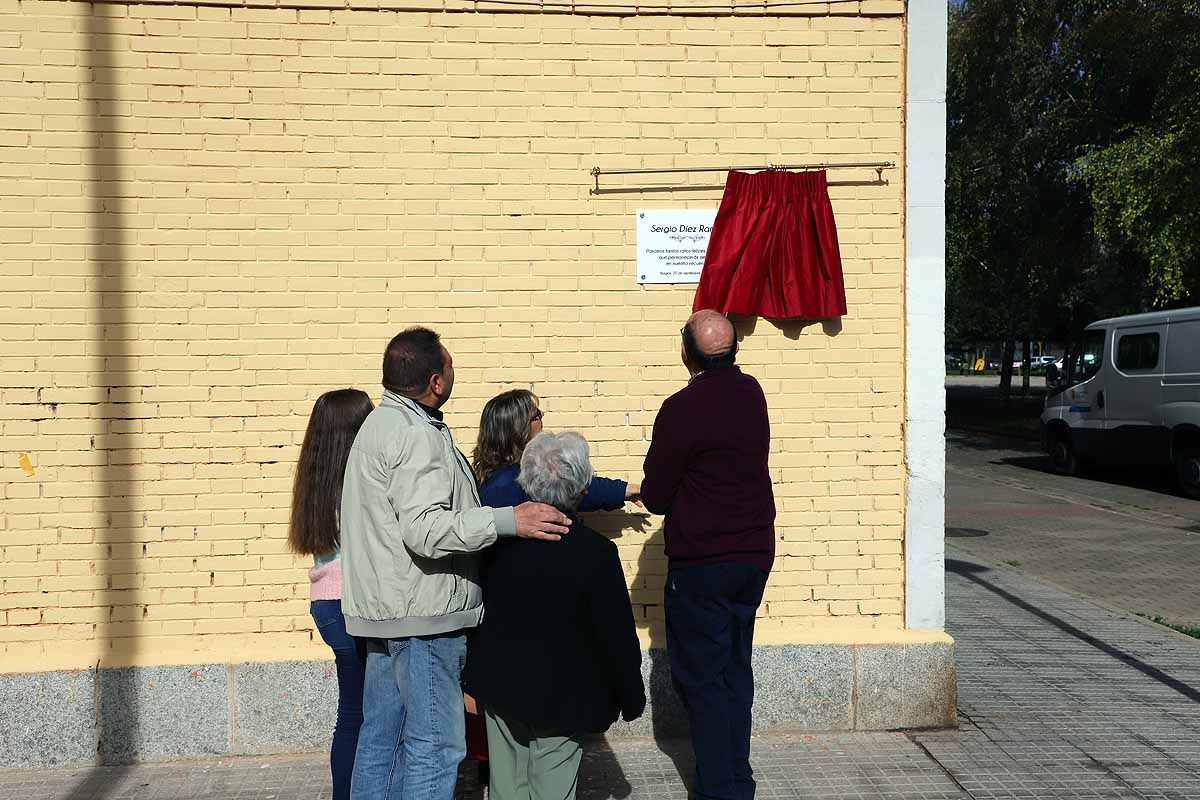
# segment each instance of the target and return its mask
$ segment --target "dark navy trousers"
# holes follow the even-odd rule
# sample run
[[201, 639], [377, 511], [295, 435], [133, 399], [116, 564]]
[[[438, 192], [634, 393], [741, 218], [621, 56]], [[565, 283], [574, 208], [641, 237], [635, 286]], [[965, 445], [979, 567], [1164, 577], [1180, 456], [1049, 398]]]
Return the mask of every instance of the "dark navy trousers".
[[670, 569], [665, 590], [665, 606], [668, 652], [673, 681], [689, 716], [696, 768], [692, 794], [698, 800], [752, 800], [755, 790], [750, 763], [751, 717], [754, 687], [751, 659], [755, 616], [763, 596], [768, 574], [753, 565], [737, 562], [719, 563]]

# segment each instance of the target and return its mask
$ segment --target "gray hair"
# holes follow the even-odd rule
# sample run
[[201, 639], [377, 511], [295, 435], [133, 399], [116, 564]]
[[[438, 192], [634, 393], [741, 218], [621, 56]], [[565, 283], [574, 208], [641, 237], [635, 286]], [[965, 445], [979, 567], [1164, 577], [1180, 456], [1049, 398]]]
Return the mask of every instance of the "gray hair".
[[518, 483], [531, 500], [548, 504], [566, 513], [575, 512], [593, 476], [593, 471], [589, 458], [588, 444], [582, 436], [573, 432], [554, 433], [544, 432], [534, 437], [526, 446], [521, 459]]

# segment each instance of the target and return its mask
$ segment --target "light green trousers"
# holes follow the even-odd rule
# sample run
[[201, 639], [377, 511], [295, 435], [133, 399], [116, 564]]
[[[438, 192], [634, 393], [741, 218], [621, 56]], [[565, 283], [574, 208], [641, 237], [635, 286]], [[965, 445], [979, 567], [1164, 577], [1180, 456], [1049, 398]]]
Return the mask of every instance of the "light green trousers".
[[490, 707], [485, 709], [485, 719], [488, 739], [489, 793], [491, 800], [574, 800], [582, 754], [580, 738], [564, 731], [532, 728], [518, 721], [503, 718]]

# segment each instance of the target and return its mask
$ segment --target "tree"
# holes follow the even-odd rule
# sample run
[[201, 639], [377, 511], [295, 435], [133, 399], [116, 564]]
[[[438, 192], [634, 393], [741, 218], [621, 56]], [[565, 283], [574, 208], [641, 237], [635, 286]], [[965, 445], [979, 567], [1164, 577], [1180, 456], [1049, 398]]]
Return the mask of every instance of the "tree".
[[1042, 332], [1040, 315], [1052, 314], [1064, 279], [1078, 259], [1063, 258], [1063, 232], [1084, 229], [1079, 190], [1065, 176], [1074, 160], [1072, 121], [1076, 102], [1070, 91], [1070, 72], [1062, 68], [1057, 47], [1062, 27], [1060, 3], [1040, 0], [973, 0], [951, 10], [948, 97], [948, 324], [951, 337], [1003, 340], [1002, 390], [1007, 396], [1016, 341]]
[[1089, 193], [1097, 228], [1112, 249], [1129, 251], [1145, 276], [1144, 304], [1153, 308], [1192, 300], [1198, 296], [1200, 245], [1200, 194], [1195, 172], [1200, 162], [1200, 115], [1194, 97], [1200, 82], [1200, 2], [1169, 2], [1090, 3], [1094, 8], [1090, 26], [1077, 44], [1080, 62], [1089, 66], [1087, 71], [1099, 100], [1097, 109], [1118, 120], [1112, 140], [1092, 143], [1077, 162]]
[[1193, 302], [1200, 294], [1200, 201], [1192, 172], [1200, 162], [1200, 112], [1192, 98], [1200, 81], [1200, 2], [1193, 0], [966, 0], [951, 7], [948, 100], [948, 329], [951, 336], [1005, 342], [1003, 391], [1007, 392], [1016, 340], [1049, 336], [1073, 341], [1092, 318]]

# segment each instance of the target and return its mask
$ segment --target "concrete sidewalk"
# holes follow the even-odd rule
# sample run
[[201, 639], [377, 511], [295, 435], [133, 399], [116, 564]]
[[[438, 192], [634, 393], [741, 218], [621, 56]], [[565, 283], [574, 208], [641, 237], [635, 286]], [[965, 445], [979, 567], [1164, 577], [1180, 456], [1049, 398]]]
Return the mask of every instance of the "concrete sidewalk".
[[[952, 548], [948, 551], [947, 600], [950, 630], [957, 640], [960, 720], [959, 731], [867, 734], [785, 734], [757, 736], [753, 754], [761, 798], [1140, 798], [1200, 798], [1200, 643], [1027, 577], [1019, 572], [979, 562]], [[331, 797], [325, 757], [312, 755], [229, 759], [108, 768], [0, 772], [0, 796], [30, 800], [316, 800]], [[582, 770], [580, 798], [686, 798], [682, 775], [691, 769], [687, 743], [620, 740], [590, 748]], [[470, 764], [463, 771], [460, 795], [479, 796]]]

